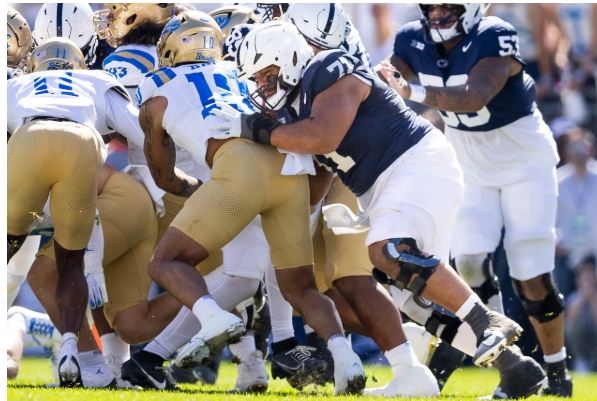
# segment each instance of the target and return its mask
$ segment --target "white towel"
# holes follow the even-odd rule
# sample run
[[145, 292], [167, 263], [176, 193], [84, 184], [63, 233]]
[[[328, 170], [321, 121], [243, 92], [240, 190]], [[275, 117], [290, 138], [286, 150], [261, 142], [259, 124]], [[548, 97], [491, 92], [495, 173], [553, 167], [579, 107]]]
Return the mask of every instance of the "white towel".
[[298, 154], [293, 152], [289, 152], [278, 148], [278, 152], [287, 154], [281, 173], [283, 175], [295, 175], [308, 174], [315, 175], [315, 167], [313, 161], [313, 156], [309, 154]]
[[331, 204], [329, 205], [323, 206], [322, 211], [325, 219], [329, 228], [331, 228], [335, 235], [352, 234], [358, 234], [367, 231], [369, 228], [369, 218], [359, 213], [358, 217], [351, 211], [349, 207], [343, 204]]
[[159, 188], [155, 183], [148, 167], [144, 165], [129, 165], [122, 169], [122, 172], [127, 173], [144, 186], [151, 197], [153, 201], [157, 216], [161, 218], [165, 215], [166, 212], [164, 203], [162, 199], [166, 192]]

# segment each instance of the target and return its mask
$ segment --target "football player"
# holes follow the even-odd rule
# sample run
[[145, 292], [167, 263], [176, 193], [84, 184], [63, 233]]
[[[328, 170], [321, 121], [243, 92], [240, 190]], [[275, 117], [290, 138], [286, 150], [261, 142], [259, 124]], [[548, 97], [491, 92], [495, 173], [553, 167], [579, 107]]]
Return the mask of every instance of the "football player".
[[[377, 280], [408, 290], [444, 307], [468, 323], [477, 337], [477, 351], [472, 361], [481, 366], [508, 364], [511, 353], [500, 353], [518, 337], [522, 329], [515, 322], [496, 312], [490, 311], [451, 268], [447, 266], [450, 236], [463, 193], [462, 174], [452, 148], [439, 131], [405, 106], [401, 98], [358, 60], [338, 50], [322, 52], [311, 59], [301, 50], [308, 45], [294, 26], [285, 22], [273, 22], [253, 29], [241, 44], [237, 60], [239, 79], [254, 78], [260, 87], [251, 97], [255, 105], [269, 113], [289, 104], [297, 121], [286, 125], [273, 121], [263, 114], [244, 114], [227, 107], [210, 110], [213, 114], [226, 119], [227, 123], [210, 125], [211, 129], [223, 131], [219, 138], [239, 137], [263, 144], [270, 144], [289, 151], [316, 154], [318, 161], [333, 169], [358, 198], [361, 212], [359, 219], [344, 208], [329, 208], [325, 213], [329, 227], [354, 226], [359, 229], [368, 221], [370, 227], [366, 243]], [[403, 365], [406, 358], [410, 361], [416, 358], [402, 336], [402, 343], [388, 352], [391, 365]], [[540, 367], [526, 377], [536, 392], [545, 376]], [[437, 384], [430, 379], [425, 385], [429, 393], [437, 394]], [[380, 395], [400, 390], [390, 387], [371, 391]], [[402, 373], [402, 369], [395, 369], [396, 377]]]
[[8, 144], [8, 241], [10, 258], [26, 238], [34, 215], [40, 213], [47, 198], [51, 195], [50, 205], [55, 229], [55, 251], [58, 264], [59, 277], [56, 296], [60, 311], [60, 320], [63, 331], [63, 341], [59, 358], [59, 370], [61, 383], [66, 386], [80, 384], [80, 370], [78, 366], [76, 338], [83, 319], [87, 297], [87, 286], [82, 268], [83, 256], [92, 231], [95, 214], [97, 173], [105, 158], [105, 149], [101, 135], [111, 132], [113, 126], [133, 142], [142, 143], [142, 132], [133, 123], [138, 114], [123, 87], [109, 75], [102, 72], [83, 71], [86, 67], [83, 54], [73, 42], [64, 38], [52, 38], [42, 43], [28, 56], [27, 69], [33, 73], [8, 82], [8, 97], [16, 99], [17, 105], [8, 111], [8, 133], [12, 134]]
[[[283, 294], [328, 342], [336, 361], [336, 394], [359, 393], [364, 388], [366, 378], [360, 362], [345, 339], [333, 305], [318, 293], [313, 283], [312, 254], [308, 216], [308, 184], [306, 175], [295, 175], [313, 169], [312, 161], [292, 154], [285, 155], [273, 149], [238, 140], [224, 141], [212, 139], [213, 133], [207, 129], [210, 119], [215, 123], [223, 121], [210, 115], [217, 99], [236, 109], [251, 113], [252, 109], [246, 97], [246, 85], [237, 83], [234, 67], [216, 63], [221, 57], [222, 31], [212, 18], [201, 12], [185, 12], [170, 21], [164, 29], [158, 48], [162, 69], [152, 93], [144, 93], [141, 86], [141, 125], [146, 134], [145, 149], [150, 168], [158, 185], [176, 194], [191, 196], [168, 230], [157, 248], [149, 268], [150, 275], [192, 310], [202, 324], [202, 330], [178, 353], [177, 364], [196, 364], [213, 348], [240, 334], [242, 329], [237, 319], [222, 311], [206, 292], [202, 277], [191, 267], [231, 240], [257, 215], [261, 215], [264, 232], [270, 246], [270, 253]], [[211, 168], [211, 178], [206, 184], [175, 171], [171, 154], [175, 142], [189, 151], [198, 160]], [[218, 335], [218, 341], [206, 342], [206, 334]], [[290, 175], [280, 175], [288, 157], [289, 165], [285, 170]], [[208, 317], [213, 317], [214, 324], [205, 325]]]
[[33, 44], [30, 27], [25, 18], [12, 7], [7, 7], [7, 53], [8, 79], [22, 74], [20, 63], [25, 59], [27, 55], [31, 50]]
[[[464, 200], [455, 224], [451, 252], [460, 275], [487, 302], [498, 298], [487, 256], [499, 245], [503, 225], [505, 229], [504, 245], [515, 290], [528, 313], [544, 353], [549, 383], [548, 394], [571, 396], [572, 382], [565, 365], [566, 357], [563, 335], [563, 298], [553, 280], [557, 194], [556, 166], [558, 157], [553, 136], [536, 105], [533, 79], [524, 72], [525, 64], [519, 53], [517, 32], [510, 24], [496, 17], [484, 17], [484, 5], [472, 4], [421, 5], [423, 20], [406, 24], [397, 34], [391, 64], [381, 71], [401, 96], [439, 110], [444, 120], [446, 137], [452, 145], [463, 170], [465, 185]], [[514, 396], [512, 384], [501, 382], [501, 395]], [[400, 72], [402, 78], [394, 78], [394, 68]]]

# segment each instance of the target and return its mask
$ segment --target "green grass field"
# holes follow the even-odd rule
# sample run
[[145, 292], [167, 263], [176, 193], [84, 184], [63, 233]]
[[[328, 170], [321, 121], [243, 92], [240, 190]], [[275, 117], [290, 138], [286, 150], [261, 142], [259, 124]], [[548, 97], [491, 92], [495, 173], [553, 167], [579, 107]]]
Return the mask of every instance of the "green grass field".
[[[221, 366], [219, 379], [216, 386], [194, 385], [181, 385], [180, 391], [170, 392], [157, 392], [153, 391], [50, 389], [43, 387], [44, 383], [53, 381], [47, 359], [25, 358], [22, 363], [18, 378], [8, 382], [8, 400], [28, 400], [53, 401], [86, 400], [119, 401], [123, 400], [140, 401], [156, 401], [163, 400], [172, 401], [195, 400], [218, 401], [233, 401], [261, 399], [271, 401], [284, 400], [288, 401], [311, 400], [329, 398], [334, 394], [332, 385], [317, 388], [309, 387], [301, 393], [293, 389], [283, 380], [271, 380], [268, 393], [257, 395], [228, 395], [227, 390], [233, 387], [236, 377], [236, 366], [224, 361]], [[442, 397], [452, 400], [472, 400], [491, 394], [498, 381], [498, 376], [495, 370], [483, 370], [475, 368], [465, 368], [457, 371], [450, 379], [442, 393]], [[575, 384], [573, 400], [597, 400], [597, 374], [590, 375], [574, 375]], [[368, 376], [368, 387], [376, 387], [386, 384], [391, 378], [391, 372], [388, 367], [370, 366], [366, 368]], [[559, 399], [555, 397], [542, 397], [541, 400], [549, 401]], [[341, 397], [341, 399], [355, 399], [364, 397]]]

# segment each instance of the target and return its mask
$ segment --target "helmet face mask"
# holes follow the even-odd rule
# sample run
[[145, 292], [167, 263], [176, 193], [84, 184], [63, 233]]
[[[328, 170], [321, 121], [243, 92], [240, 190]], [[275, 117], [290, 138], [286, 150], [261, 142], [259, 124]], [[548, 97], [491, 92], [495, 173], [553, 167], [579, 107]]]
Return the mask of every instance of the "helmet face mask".
[[[488, 7], [478, 3], [466, 3], [464, 4], [443, 4], [439, 5], [425, 4], [419, 4], [423, 16], [421, 22], [425, 30], [426, 36], [430, 43], [442, 43], [450, 40], [458, 36], [468, 34], [480, 21]], [[430, 19], [429, 14], [437, 5], [447, 11], [446, 15], [441, 18]], [[451, 25], [448, 27], [444, 26]]]
[[260, 23], [264, 23], [272, 21], [276, 18], [282, 17], [289, 7], [290, 3], [234, 3], [237, 5], [245, 6], [252, 9], [258, 18]]
[[258, 73], [271, 66], [280, 67], [276, 80], [272, 77], [267, 84], [262, 86], [250, 96], [252, 103], [258, 108], [263, 111], [269, 112], [280, 109], [285, 103], [288, 96], [299, 83], [308, 62], [313, 57], [313, 52], [303, 37], [298, 31], [294, 25], [284, 21], [275, 21], [270, 23], [259, 25], [246, 35], [241, 43], [237, 55], [237, 64], [239, 80], [249, 79]]
[[93, 18], [93, 24], [99, 38], [107, 41], [110, 46], [117, 47], [118, 41], [138, 27], [149, 21], [159, 24], [165, 24], [174, 14], [174, 3], [103, 3], [109, 8], [101, 10], [95, 12]]
[[223, 39], [220, 28], [214, 19], [207, 14], [199, 11], [185, 11], [169, 21], [164, 28], [156, 47], [159, 61], [159, 67], [173, 67], [179, 64], [186, 63], [217, 62], [221, 60], [222, 54]]
[[10, 7], [7, 7], [7, 63], [9, 67], [17, 67], [22, 60], [26, 58], [27, 54], [31, 51], [33, 43], [30, 27], [24, 17], [14, 9]]

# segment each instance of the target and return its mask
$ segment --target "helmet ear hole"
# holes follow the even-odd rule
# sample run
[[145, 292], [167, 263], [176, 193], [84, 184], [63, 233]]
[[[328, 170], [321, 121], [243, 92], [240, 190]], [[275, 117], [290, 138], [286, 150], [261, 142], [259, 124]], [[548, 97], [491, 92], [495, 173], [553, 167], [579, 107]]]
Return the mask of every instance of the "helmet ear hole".
[[137, 14], [135, 14], [126, 19], [125, 23], [128, 25], [133, 25], [137, 17]]
[[171, 53], [171, 50], [167, 50], [164, 55], [164, 58], [169, 58]]
[[292, 63], [293, 61], [293, 66], [296, 66], [298, 62], [298, 58], [296, 50], [293, 54], [293, 58]]

